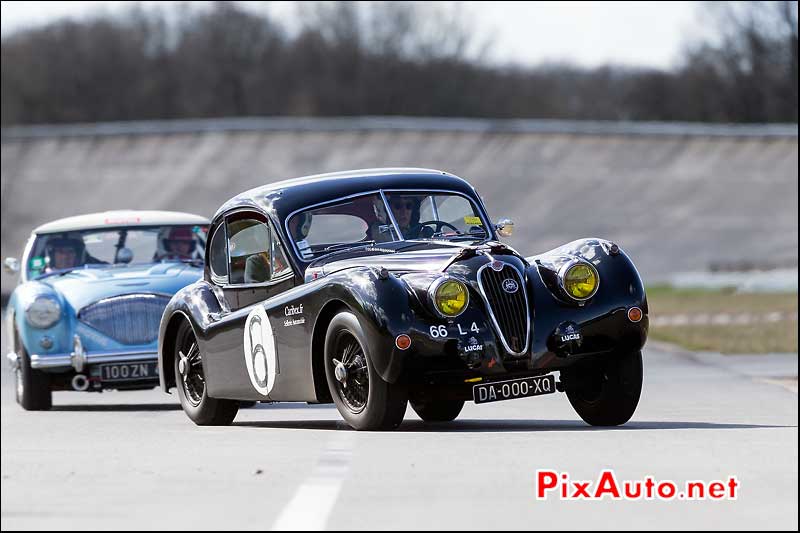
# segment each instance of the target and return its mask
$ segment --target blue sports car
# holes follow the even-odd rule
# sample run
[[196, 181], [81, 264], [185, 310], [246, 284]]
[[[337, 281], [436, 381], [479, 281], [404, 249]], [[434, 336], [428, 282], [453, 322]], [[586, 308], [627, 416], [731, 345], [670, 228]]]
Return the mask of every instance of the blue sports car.
[[26, 410], [45, 410], [51, 407], [53, 390], [100, 391], [110, 389], [149, 389], [158, 385], [157, 346], [160, 319], [167, 303], [175, 292], [202, 277], [208, 219], [192, 214], [158, 211], [114, 211], [66, 218], [45, 224], [34, 230], [25, 248], [21, 261], [11, 257], [5, 260], [6, 271], [20, 274], [20, 282], [11, 295], [6, 315], [10, 347], [7, 356], [16, 375], [16, 401]]

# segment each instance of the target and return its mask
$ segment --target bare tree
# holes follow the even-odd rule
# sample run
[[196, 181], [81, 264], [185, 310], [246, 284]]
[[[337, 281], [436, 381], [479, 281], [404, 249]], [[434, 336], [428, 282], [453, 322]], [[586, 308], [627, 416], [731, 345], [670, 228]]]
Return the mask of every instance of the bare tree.
[[710, 32], [702, 41], [688, 44], [683, 65], [673, 70], [623, 68], [610, 65], [589, 69], [551, 62], [530, 68], [491, 66], [480, 53], [488, 44], [477, 40], [465, 5], [414, 2], [316, 2], [299, 4], [300, 27], [293, 32], [264, 12], [253, 11], [229, 2], [167, 8], [133, 7], [115, 15], [99, 14], [84, 20], [63, 20], [38, 28], [24, 30], [2, 37], [2, 124], [258, 115], [402, 115], [734, 122], [797, 121], [798, 79], [797, 2], [711, 3], [704, 8]]

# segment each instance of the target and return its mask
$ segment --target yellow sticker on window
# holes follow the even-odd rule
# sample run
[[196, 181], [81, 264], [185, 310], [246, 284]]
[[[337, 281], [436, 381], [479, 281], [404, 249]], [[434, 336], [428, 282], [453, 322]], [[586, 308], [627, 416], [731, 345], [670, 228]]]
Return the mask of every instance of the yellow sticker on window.
[[482, 225], [482, 221], [481, 221], [480, 217], [474, 216], [465, 216], [463, 221], [467, 224], [474, 225]]

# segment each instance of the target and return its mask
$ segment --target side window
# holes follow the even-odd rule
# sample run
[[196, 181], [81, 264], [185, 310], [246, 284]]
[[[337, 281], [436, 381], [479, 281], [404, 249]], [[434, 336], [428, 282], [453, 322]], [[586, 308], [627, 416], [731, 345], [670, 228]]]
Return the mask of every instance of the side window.
[[285, 254], [282, 246], [278, 238], [274, 238], [272, 241], [272, 252], [271, 256], [272, 262], [272, 278], [278, 278], [292, 271]]
[[228, 246], [230, 266], [230, 284], [251, 284], [262, 283], [270, 280], [272, 267], [271, 252], [271, 238], [269, 226], [260, 220], [249, 218], [228, 221]]
[[230, 261], [230, 282], [235, 285], [263, 283], [280, 277], [292, 271], [279, 239], [272, 239], [272, 226], [259, 218], [235, 217], [228, 220], [228, 254]]
[[209, 263], [212, 276], [214, 280], [219, 283], [226, 283], [228, 275], [228, 264], [226, 250], [225, 224], [220, 224], [217, 228], [212, 238], [210, 245], [210, 254]]

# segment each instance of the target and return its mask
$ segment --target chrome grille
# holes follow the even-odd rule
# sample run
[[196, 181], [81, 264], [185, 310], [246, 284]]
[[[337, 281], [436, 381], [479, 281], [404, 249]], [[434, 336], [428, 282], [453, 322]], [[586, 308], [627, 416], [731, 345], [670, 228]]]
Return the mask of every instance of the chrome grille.
[[[512, 354], [519, 355], [526, 353], [528, 346], [529, 328], [530, 324], [528, 302], [524, 283], [518, 271], [510, 265], [504, 264], [501, 270], [497, 271], [488, 264], [480, 268], [478, 275], [478, 282], [489, 310], [492, 321], [501, 340], [506, 350]], [[509, 293], [503, 287], [508, 280], [513, 280], [517, 285], [517, 292]]]
[[84, 307], [80, 312], [78, 317], [80, 321], [97, 330], [107, 336], [123, 344], [129, 345], [148, 344], [157, 340], [161, 317], [166, 306], [169, 301], [168, 297], [151, 294], [132, 294], [105, 299]]

